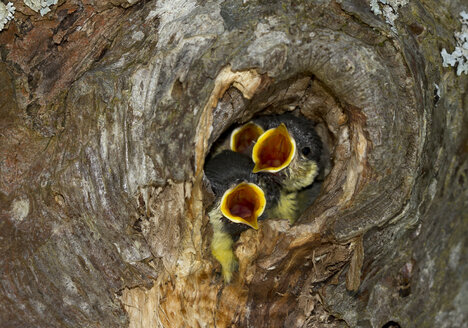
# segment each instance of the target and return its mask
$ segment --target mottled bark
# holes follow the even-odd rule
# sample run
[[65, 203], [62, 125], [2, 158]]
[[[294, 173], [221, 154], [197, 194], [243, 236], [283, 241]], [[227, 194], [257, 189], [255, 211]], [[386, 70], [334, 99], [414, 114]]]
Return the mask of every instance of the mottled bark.
[[[454, 49], [453, 32], [460, 29], [458, 16], [464, 1], [413, 0], [393, 10], [399, 14], [394, 27], [373, 12], [367, 0], [316, 1], [170, 1], [100, 2], [62, 1], [44, 18], [19, 5], [14, 21], [0, 35], [0, 127], [0, 273], [0, 327], [321, 327], [381, 327], [392, 320], [404, 327], [458, 327], [468, 320], [468, 276], [466, 235], [468, 231], [468, 78], [442, 66], [441, 48]], [[243, 233], [235, 248], [241, 266], [233, 284], [225, 285], [219, 275], [220, 268], [209, 252], [211, 231], [205, 211], [213, 199], [203, 175], [203, 162], [212, 145], [233, 123], [245, 122], [257, 113], [278, 113], [295, 109], [314, 121], [330, 155], [319, 197], [294, 226], [281, 219], [264, 220], [259, 230]]]

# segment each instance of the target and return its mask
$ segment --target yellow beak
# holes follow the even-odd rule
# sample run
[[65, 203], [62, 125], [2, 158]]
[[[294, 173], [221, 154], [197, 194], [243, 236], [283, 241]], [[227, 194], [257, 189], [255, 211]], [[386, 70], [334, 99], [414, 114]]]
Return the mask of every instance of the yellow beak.
[[296, 146], [294, 138], [289, 133], [283, 122], [280, 126], [268, 130], [259, 137], [253, 149], [252, 158], [255, 164], [253, 171], [254, 173], [261, 172], [269, 172], [273, 173], [278, 172], [287, 167], [292, 161], [295, 155], [296, 150]]
[[221, 211], [225, 217], [234, 222], [245, 224], [255, 229], [258, 229], [258, 217], [263, 214], [266, 204], [265, 196], [263, 190], [255, 184], [243, 182], [225, 192], [221, 200]]

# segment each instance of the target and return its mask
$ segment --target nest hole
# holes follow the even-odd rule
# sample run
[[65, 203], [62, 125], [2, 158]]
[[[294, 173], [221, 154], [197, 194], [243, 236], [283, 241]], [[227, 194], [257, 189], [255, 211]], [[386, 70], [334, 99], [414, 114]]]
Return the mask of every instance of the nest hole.
[[402, 327], [396, 322], [394, 321], [390, 321], [386, 323], [381, 327], [384, 328], [398, 328]]
[[[281, 114], [289, 112], [296, 116], [301, 117], [312, 122], [315, 130], [322, 142], [323, 148], [320, 163], [320, 171], [313, 185], [307, 188], [304, 197], [313, 197], [301, 211], [310, 213], [311, 207], [315, 207], [318, 202], [327, 203], [327, 194], [340, 192], [343, 181], [343, 168], [350, 164], [350, 159], [352, 151], [352, 144], [350, 140], [353, 136], [349, 132], [349, 112], [326, 85], [311, 75], [302, 75], [288, 80], [276, 83], [271, 82], [260, 94], [256, 95], [250, 100], [244, 98], [239, 90], [234, 87], [228, 89], [218, 103], [213, 113], [213, 130], [210, 141], [211, 147], [206, 157], [207, 161], [223, 149], [229, 149], [230, 137], [233, 130], [255, 118], [267, 115]], [[324, 207], [315, 211], [315, 215]]]

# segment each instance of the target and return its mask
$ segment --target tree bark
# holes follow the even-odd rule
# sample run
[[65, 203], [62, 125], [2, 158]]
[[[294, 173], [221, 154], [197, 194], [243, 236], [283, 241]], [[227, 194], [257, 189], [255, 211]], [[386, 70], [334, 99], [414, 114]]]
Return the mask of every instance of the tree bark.
[[[184, 0], [91, 2], [62, 0], [43, 18], [18, 1], [15, 19], [0, 34], [0, 125], [0, 255], [0, 327], [393, 327], [461, 327], [468, 319], [468, 269], [466, 235], [468, 231], [468, 77], [442, 65], [441, 48], [453, 50], [464, 1], [423, 0], [375, 2], [382, 14], [375, 14], [367, 0], [315, 1], [224, 1]], [[293, 226], [281, 218], [265, 220], [258, 231], [246, 230], [235, 245], [240, 269], [232, 284], [223, 284], [219, 266], [208, 251], [212, 231], [206, 213], [213, 199], [203, 172], [204, 161], [215, 141], [235, 123], [242, 123], [259, 113], [280, 113], [294, 109], [318, 123], [316, 127], [329, 153], [320, 195]]]

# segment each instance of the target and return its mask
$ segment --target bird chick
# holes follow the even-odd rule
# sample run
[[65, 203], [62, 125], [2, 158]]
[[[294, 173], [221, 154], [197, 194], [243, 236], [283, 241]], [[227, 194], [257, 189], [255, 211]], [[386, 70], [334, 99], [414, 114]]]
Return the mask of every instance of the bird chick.
[[[233, 148], [232, 145], [243, 144], [237, 140], [250, 140], [252, 158], [255, 164], [253, 173], [268, 173], [273, 174], [278, 183], [283, 187], [276, 207], [271, 213], [271, 215], [288, 219], [292, 224], [298, 215], [297, 192], [313, 183], [319, 171], [319, 166], [322, 147], [321, 141], [314, 128], [313, 123], [304, 118], [297, 117], [289, 113], [279, 115], [272, 115], [259, 117], [233, 131], [231, 135], [231, 146], [233, 150], [250, 148], [242, 147]], [[257, 131], [263, 130], [264, 132], [254, 139], [253, 129]]]
[[209, 211], [208, 215], [213, 228], [213, 236], [211, 244], [212, 254], [221, 265], [224, 280], [228, 283], [232, 280], [232, 276], [238, 265], [233, 250], [233, 244], [239, 238], [240, 233], [250, 228], [258, 229], [258, 220], [266, 219], [268, 210], [278, 201], [280, 187], [268, 177], [257, 175], [252, 172], [254, 164], [249, 157], [229, 150], [224, 150], [206, 163], [204, 168], [205, 174], [209, 181], [216, 198], [214, 205]]

